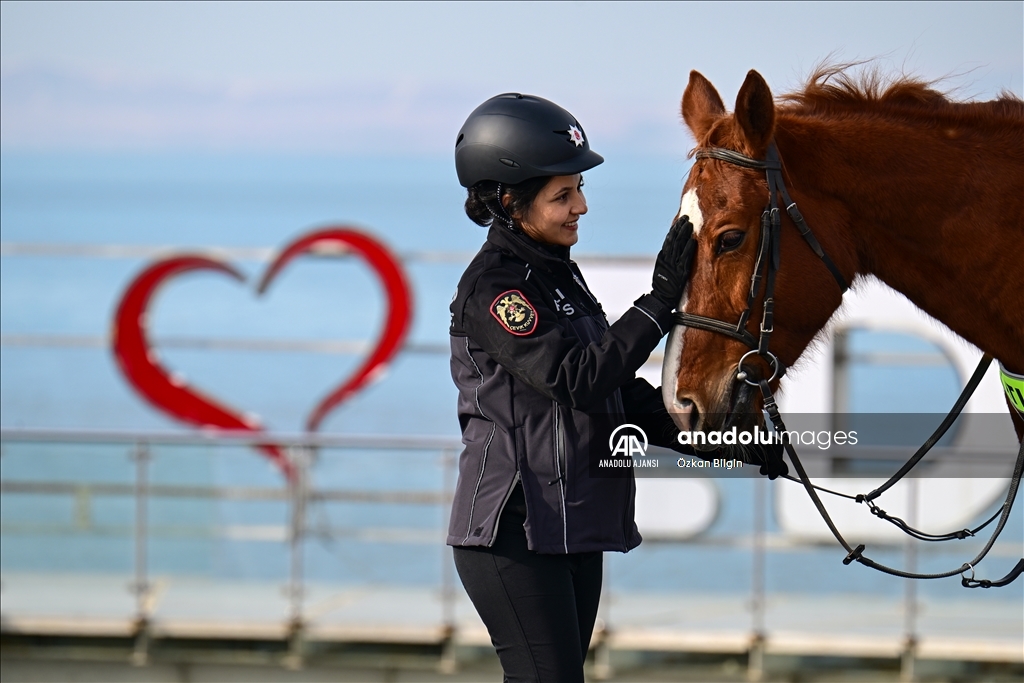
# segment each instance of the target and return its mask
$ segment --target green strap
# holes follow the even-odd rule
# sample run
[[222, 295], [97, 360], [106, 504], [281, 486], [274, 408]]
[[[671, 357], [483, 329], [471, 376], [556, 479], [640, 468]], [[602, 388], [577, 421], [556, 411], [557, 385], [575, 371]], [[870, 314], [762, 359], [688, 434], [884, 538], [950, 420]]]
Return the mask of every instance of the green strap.
[[1006, 394], [1010, 402], [1021, 415], [1024, 415], [1024, 376], [1009, 372], [1000, 362], [999, 366], [1000, 380]]

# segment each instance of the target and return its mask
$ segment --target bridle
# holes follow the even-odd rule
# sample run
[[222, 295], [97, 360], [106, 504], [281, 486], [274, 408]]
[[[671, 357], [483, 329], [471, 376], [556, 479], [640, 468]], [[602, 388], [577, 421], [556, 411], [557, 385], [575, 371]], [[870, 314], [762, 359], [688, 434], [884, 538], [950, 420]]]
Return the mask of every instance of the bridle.
[[[743, 343], [751, 349], [742, 356], [737, 366], [737, 378], [752, 386], [758, 386], [758, 382], [751, 381], [742, 367], [744, 359], [755, 353], [765, 359], [774, 370], [769, 382], [785, 374], [786, 369], [776, 355], [769, 350], [769, 342], [774, 329], [774, 295], [776, 276], [780, 266], [781, 221], [778, 199], [780, 195], [787, 212], [803, 238], [828, 269], [843, 294], [850, 288], [844, 276], [816, 239], [787, 190], [782, 175], [782, 166], [774, 141], [769, 145], [765, 160], [758, 160], [728, 149], [713, 147], [697, 149], [696, 159], [715, 159], [746, 168], [765, 171], [770, 198], [761, 215], [760, 241], [747, 295], [746, 307], [735, 324], [714, 318], [681, 312], [675, 313], [675, 324], [722, 334]], [[759, 334], [757, 340], [746, 328], [754, 302], [764, 281], [765, 288]]]
[[[800, 478], [784, 477], [802, 484], [831, 532], [848, 553], [842, 563], [847, 566], [854, 561], [885, 573], [905, 578], [932, 579], [961, 575], [963, 587], [994, 587], [1007, 585], [1024, 572], [1024, 557], [1004, 578], [997, 580], [978, 580], [974, 578], [974, 567], [986, 556], [1005, 525], [1010, 513], [1024, 468], [1024, 441], [1020, 446], [1005, 502], [995, 514], [975, 529], [965, 529], [943, 534], [929, 534], [913, 528], [900, 518], [889, 515], [874, 503], [875, 499], [901, 479], [918, 463], [954, 422], [979, 384], [992, 360], [991, 355], [985, 354], [953, 407], [935, 431], [905, 464], [886, 482], [869, 493], [853, 496], [814, 485], [810, 480], [792, 444], [784, 440], [784, 446]], [[761, 389], [765, 410], [779, 435], [788, 432], [768, 383], [785, 374], [786, 368], [768, 346], [774, 329], [774, 293], [776, 276], [780, 267], [781, 218], [778, 199], [781, 195], [786, 212], [805, 241], [833, 276], [842, 293], [850, 289], [846, 279], [813, 234], [785, 186], [779, 154], [774, 141], [768, 145], [765, 159], [759, 160], [729, 149], [714, 147], [699, 148], [695, 159], [714, 159], [745, 168], [765, 171], [769, 198], [761, 217], [760, 241], [747, 295], [746, 306], [735, 324], [714, 318], [679, 311], [674, 314], [674, 324], [721, 334], [745, 344], [749, 349], [736, 364], [736, 380]], [[851, 546], [837, 529], [817, 494], [818, 490], [868, 504], [872, 514], [893, 524], [912, 537], [926, 541], [945, 541], [973, 536], [998, 517], [999, 521], [990, 539], [974, 559], [953, 570], [934, 574], [912, 573], [882, 565], [863, 555], [866, 545]], [[744, 360], [754, 353], [766, 360], [773, 371], [770, 378], [753, 381], [743, 367]], [[764, 285], [762, 318], [757, 339], [746, 329], [754, 302], [760, 292], [762, 281]]]

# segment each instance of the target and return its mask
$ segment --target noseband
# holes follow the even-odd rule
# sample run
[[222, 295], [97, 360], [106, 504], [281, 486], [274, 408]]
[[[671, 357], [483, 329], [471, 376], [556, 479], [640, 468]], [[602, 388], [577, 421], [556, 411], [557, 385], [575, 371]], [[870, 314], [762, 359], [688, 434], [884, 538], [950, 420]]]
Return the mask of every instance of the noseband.
[[[750, 282], [745, 309], [735, 324], [714, 318], [686, 313], [681, 311], [674, 314], [674, 324], [722, 334], [743, 343], [752, 350], [742, 356], [737, 366], [737, 379], [757, 387], [759, 382], [752, 382], [741, 366], [748, 356], [756, 353], [767, 361], [774, 371], [768, 382], [784, 374], [786, 369], [779, 360], [769, 349], [769, 341], [774, 329], [773, 319], [775, 279], [780, 266], [781, 221], [778, 199], [780, 195], [787, 212], [803, 238], [828, 269], [844, 294], [848, 287], [846, 280], [833, 261], [824, 251], [789, 194], [782, 177], [782, 167], [776, 146], [773, 141], [769, 146], [764, 160], [755, 159], [731, 150], [715, 147], [698, 149], [696, 159], [715, 159], [746, 168], [765, 171], [769, 195], [769, 200], [762, 214], [759, 246]], [[761, 289], [762, 280], [764, 284], [762, 319], [757, 340], [746, 328], [754, 302]]]

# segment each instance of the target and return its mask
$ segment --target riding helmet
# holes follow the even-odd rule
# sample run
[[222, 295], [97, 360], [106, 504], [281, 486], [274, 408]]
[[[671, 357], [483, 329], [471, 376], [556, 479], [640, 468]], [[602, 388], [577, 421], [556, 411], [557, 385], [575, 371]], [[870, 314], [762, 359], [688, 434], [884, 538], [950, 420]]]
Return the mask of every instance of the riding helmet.
[[582, 126], [568, 111], [543, 98], [516, 93], [505, 93], [488, 99], [471, 113], [457, 136], [455, 157], [457, 174], [461, 185], [468, 188], [483, 180], [491, 180], [506, 184], [515, 184], [534, 177], [570, 175], [588, 170], [602, 163], [603, 157], [592, 151]]

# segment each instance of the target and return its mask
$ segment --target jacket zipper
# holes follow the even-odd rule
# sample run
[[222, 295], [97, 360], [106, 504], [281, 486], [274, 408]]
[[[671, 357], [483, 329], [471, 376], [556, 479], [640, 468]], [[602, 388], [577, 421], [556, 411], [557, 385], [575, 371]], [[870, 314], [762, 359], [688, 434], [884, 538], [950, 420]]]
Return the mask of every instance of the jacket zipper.
[[608, 323], [607, 315], [602, 306], [597, 300], [583, 281], [576, 273], [575, 262], [570, 261], [571, 265], [569, 269], [578, 290], [581, 290], [591, 301], [596, 309], [592, 315], [600, 314], [604, 319], [607, 326]]
[[589, 290], [586, 286], [570, 267], [570, 272], [575, 283], [578, 289], [587, 295], [587, 296], [594, 304], [599, 305], [596, 299]]

